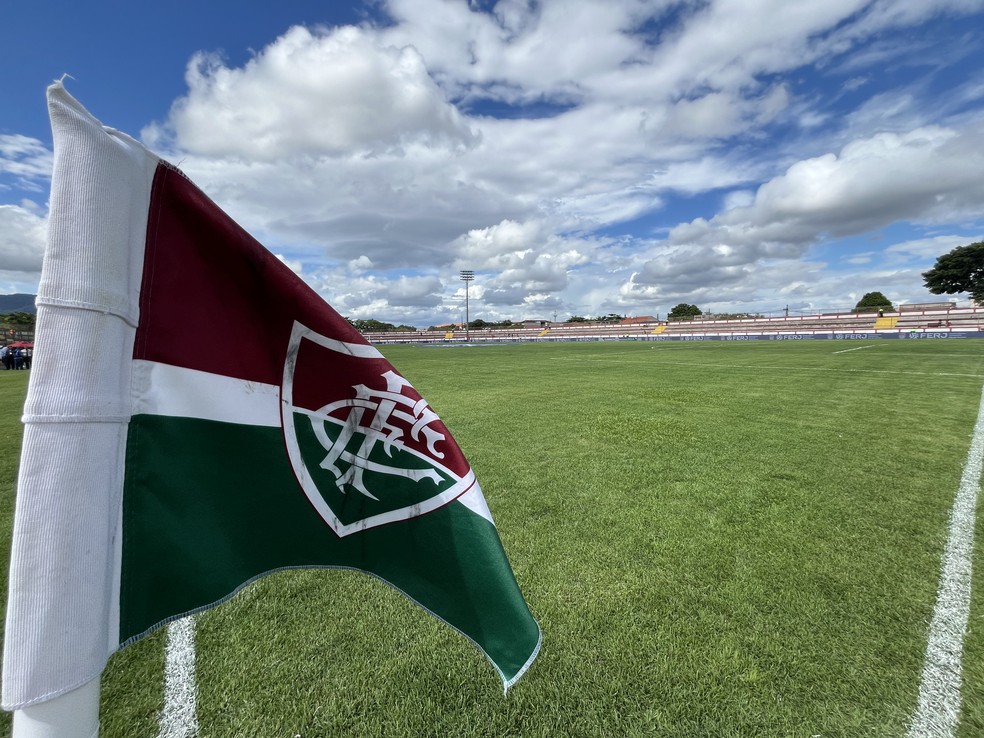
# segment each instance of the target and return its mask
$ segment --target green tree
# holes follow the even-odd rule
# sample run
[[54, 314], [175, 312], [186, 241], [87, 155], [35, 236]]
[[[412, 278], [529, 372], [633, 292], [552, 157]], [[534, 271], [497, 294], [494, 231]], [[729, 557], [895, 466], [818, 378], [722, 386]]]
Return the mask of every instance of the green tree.
[[672, 308], [668, 316], [668, 319], [673, 320], [682, 320], [694, 317], [702, 314], [702, 312], [696, 305], [681, 303]]
[[566, 323], [578, 323], [587, 322], [586, 317], [573, 315], [567, 319]]
[[880, 292], [869, 292], [864, 295], [854, 308], [858, 312], [873, 312], [882, 309], [892, 309], [892, 302]]
[[0, 345], [4, 345], [8, 341], [25, 337], [21, 334], [27, 333], [29, 334], [34, 330], [36, 317], [35, 313], [21, 312], [12, 312], [8, 313], [0, 314]]
[[25, 312], [11, 312], [9, 313], [0, 314], [0, 324], [15, 326], [23, 328], [33, 328], [36, 320], [36, 314]]
[[369, 332], [408, 331], [414, 331], [417, 329], [412, 326], [406, 325], [401, 325], [397, 326], [390, 323], [380, 321], [373, 319], [357, 319], [345, 318], [349, 323], [359, 331], [364, 333]]
[[598, 322], [612, 323], [619, 322], [624, 319], [624, 316], [612, 313], [595, 318], [594, 320]]
[[984, 303], [984, 242], [976, 242], [965, 246], [958, 247], [939, 257], [932, 268], [922, 274], [925, 285], [932, 294], [952, 294], [968, 292], [978, 304]]

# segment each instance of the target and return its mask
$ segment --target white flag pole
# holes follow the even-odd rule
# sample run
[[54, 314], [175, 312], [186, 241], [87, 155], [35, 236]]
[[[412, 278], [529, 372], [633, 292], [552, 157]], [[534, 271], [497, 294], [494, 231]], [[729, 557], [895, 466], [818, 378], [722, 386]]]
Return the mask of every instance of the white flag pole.
[[99, 726], [100, 679], [96, 678], [79, 688], [53, 699], [14, 711], [13, 718], [12, 738], [98, 738]]

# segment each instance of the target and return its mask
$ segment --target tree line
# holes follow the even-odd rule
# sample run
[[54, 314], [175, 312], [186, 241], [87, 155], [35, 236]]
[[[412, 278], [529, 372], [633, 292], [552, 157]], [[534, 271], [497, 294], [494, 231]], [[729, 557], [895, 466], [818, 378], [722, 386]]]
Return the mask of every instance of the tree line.
[[36, 317], [35, 313], [15, 311], [6, 313], [0, 313], [0, 345], [4, 345], [5, 342], [21, 337], [23, 333], [31, 334], [34, 332]]
[[[477, 319], [468, 322], [467, 326], [469, 330], [484, 329], [517, 329], [523, 327], [523, 323], [507, 319], [500, 321], [486, 321], [482, 319]], [[572, 315], [566, 319], [564, 323], [615, 323], [624, 320], [626, 316], [610, 313], [609, 314], [592, 318], [576, 315]], [[439, 326], [430, 326], [427, 330], [446, 330], [459, 327], [456, 325], [447, 324]]]
[[0, 314], [0, 325], [15, 327], [22, 329], [34, 329], [36, 318], [36, 313], [14, 311]]

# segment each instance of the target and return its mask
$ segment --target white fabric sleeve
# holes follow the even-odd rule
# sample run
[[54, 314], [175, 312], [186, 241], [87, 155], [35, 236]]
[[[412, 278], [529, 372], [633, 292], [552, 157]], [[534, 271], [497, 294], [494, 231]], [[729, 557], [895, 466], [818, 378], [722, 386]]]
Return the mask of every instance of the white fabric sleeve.
[[104, 127], [56, 82], [47, 92], [55, 147], [48, 238], [37, 302], [36, 346], [24, 415], [25, 429], [17, 491], [4, 650], [2, 703], [5, 709], [17, 709], [62, 695], [98, 677], [118, 643], [119, 562], [124, 453], [130, 410], [129, 387], [134, 335], [139, 315], [139, 299], [150, 192], [158, 159], [135, 140]]

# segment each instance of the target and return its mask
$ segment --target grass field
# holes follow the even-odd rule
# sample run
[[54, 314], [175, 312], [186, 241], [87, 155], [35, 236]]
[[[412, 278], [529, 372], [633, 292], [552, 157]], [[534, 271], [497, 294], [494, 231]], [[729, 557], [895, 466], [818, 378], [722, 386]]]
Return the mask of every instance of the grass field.
[[[967, 454], [984, 382], [984, 340], [719, 343], [597, 343], [444, 348], [394, 346], [383, 350], [441, 415], [476, 470], [521, 587], [545, 631], [539, 660], [506, 698], [491, 665], [464, 639], [374, 579], [348, 571], [283, 572], [266, 578], [198, 620], [198, 703], [202, 737], [299, 736], [904, 736], [916, 699], [950, 510]], [[103, 679], [103, 736], [154, 736], [162, 699], [163, 632], [114, 655]], [[984, 575], [977, 565], [964, 667], [962, 738], [984, 735]], [[0, 524], [9, 540], [25, 373], [0, 372]]]

